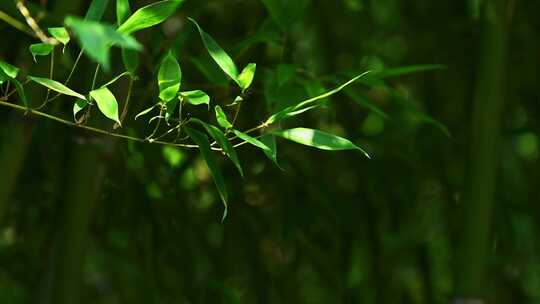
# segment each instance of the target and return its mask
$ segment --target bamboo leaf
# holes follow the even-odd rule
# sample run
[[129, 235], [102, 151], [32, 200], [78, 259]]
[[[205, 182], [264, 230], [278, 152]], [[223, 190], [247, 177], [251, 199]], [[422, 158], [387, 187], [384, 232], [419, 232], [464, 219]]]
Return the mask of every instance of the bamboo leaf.
[[154, 26], [164, 21], [174, 13], [181, 4], [183, 4], [184, 0], [165, 0], [150, 4], [134, 12], [126, 21], [122, 23], [118, 29], [120, 33], [130, 34], [140, 30]]
[[45, 78], [36, 77], [28, 76], [29, 79], [35, 82], [52, 90], [62, 94], [71, 96], [76, 97], [83, 100], [87, 100], [86, 97], [81, 94], [76, 92], [62, 84], [61, 83], [51, 79]]
[[9, 80], [14, 84], [14, 85], [18, 94], [20, 99], [24, 106], [28, 106], [28, 103], [24, 89], [22, 85], [17, 79], [13, 78]]
[[256, 69], [256, 64], [254, 63], [249, 63], [243, 70], [238, 77], [237, 81], [242, 91], [244, 91], [250, 87], [254, 78], [255, 73]]
[[235, 64], [231, 58], [217, 43], [211, 36], [204, 31], [194, 19], [190, 18], [188, 19], [194, 23], [198, 30], [202, 40], [207, 50], [210, 55], [223, 71], [233, 80], [238, 83], [238, 73], [237, 68]]
[[268, 153], [272, 154], [273, 153], [271, 149], [265, 144], [259, 140], [255, 138], [250, 136], [247, 134], [237, 130], [233, 130], [233, 131], [236, 136], [252, 145], [253, 145], [261, 149], [266, 153], [264, 154]]
[[127, 20], [131, 14], [131, 9], [130, 5], [129, 0], [117, 0], [116, 3], [116, 11], [117, 23], [119, 26]]
[[293, 129], [274, 131], [271, 133], [273, 134], [297, 143], [313, 147], [324, 150], [329, 150], [333, 151], [342, 150], [360, 150], [365, 156], [369, 158], [369, 155], [362, 149], [347, 139], [328, 133], [317, 130], [305, 128], [295, 128]]
[[76, 115], [82, 110], [87, 107], [89, 103], [85, 100], [77, 99], [73, 106], [73, 114], [75, 122], [77, 120]]
[[67, 30], [63, 27], [54, 27], [52, 28], [48, 28], [48, 32], [57, 40], [64, 45], [64, 46], [68, 44], [70, 40], [71, 39]]
[[222, 222], [226, 218], [228, 211], [228, 195], [226, 189], [225, 183], [222, 175], [212, 153], [208, 139], [206, 135], [200, 132], [190, 128], [185, 128], [186, 132], [199, 147], [201, 154], [207, 165], [210, 170], [212, 176], [217, 188], [222, 201], [224, 205], [224, 210], [222, 218]]
[[90, 92], [90, 96], [95, 100], [98, 107], [101, 112], [108, 118], [116, 122], [120, 125], [119, 117], [118, 112], [118, 103], [115, 97], [107, 87], [101, 87], [100, 89], [94, 90]]
[[112, 45], [126, 49], [141, 50], [142, 46], [132, 37], [128, 35], [116, 32], [112, 26], [92, 21], [87, 21], [73, 17], [67, 17], [65, 20], [65, 24], [72, 29], [73, 32], [78, 39], [82, 47], [87, 55], [101, 65], [107, 70], [109, 69], [109, 51]]
[[204, 91], [199, 90], [196, 90], [192, 91], [185, 91], [180, 93], [180, 94], [183, 98], [187, 100], [187, 102], [194, 105], [198, 105], [205, 104], [209, 106], [210, 98]]
[[194, 118], [191, 120], [197, 123], [204, 127], [207, 132], [219, 145], [223, 150], [223, 151], [229, 158], [234, 164], [238, 170], [241, 176], [244, 177], [244, 174], [238, 157], [234, 147], [232, 145], [221, 130], [215, 126], [206, 123], [198, 119]]
[[278, 168], [282, 170], [284, 170], [279, 164], [277, 158], [277, 148], [276, 143], [275, 136], [271, 134], [265, 134], [265, 135], [261, 137], [260, 141], [264, 144], [270, 149], [268, 150], [263, 150], [263, 151], [268, 158], [273, 161]]
[[109, 0], [93, 0], [85, 16], [85, 20], [96, 21], [100, 21], [104, 13], [109, 2]]
[[313, 108], [312, 104], [329, 97], [339, 92], [345, 88], [359, 79], [366, 76], [370, 72], [368, 71], [353, 78], [341, 85], [333, 89], [318, 96], [310, 98], [299, 103], [297, 105], [288, 107], [272, 115], [267, 119], [266, 124], [271, 124], [281, 120], [284, 118], [294, 116], [302, 113], [309, 109]]
[[182, 72], [177, 60], [170, 51], [164, 58], [161, 63], [158, 74], [159, 98], [164, 101], [168, 102], [176, 97], [180, 87], [181, 83]]
[[217, 121], [220, 126], [225, 129], [230, 129], [234, 126], [228, 120], [226, 115], [222, 109], [219, 105], [216, 105], [215, 108], [215, 113]]
[[10, 78], [16, 78], [18, 74], [20, 69], [4, 61], [0, 60], [0, 72], [1, 70], [4, 74]]
[[134, 119], [136, 120], [141, 117], [147, 114], [153, 110], [157, 105], [157, 104], [154, 105], [142, 111], [136, 115]]
[[54, 45], [49, 44], [45, 43], [37, 43], [39, 44], [34, 44], [30, 45], [29, 49], [33, 57], [34, 61], [38, 62], [37, 61], [36, 56], [46, 56], [50, 54], [54, 48]]

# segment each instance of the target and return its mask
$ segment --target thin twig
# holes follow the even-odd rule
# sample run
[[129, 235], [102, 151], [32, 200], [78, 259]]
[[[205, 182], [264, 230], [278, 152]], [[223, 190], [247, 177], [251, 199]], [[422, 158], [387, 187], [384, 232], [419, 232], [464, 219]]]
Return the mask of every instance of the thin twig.
[[23, 1], [19, 0], [18, 2], [17, 0], [16, 6], [19, 11], [23, 16], [24, 17], [26, 22], [30, 28], [31, 28], [35, 35], [37, 37], [44, 43], [55, 45], [59, 43], [56, 39], [48, 37], [45, 34], [41, 29], [35, 20], [31, 15], [29, 11], [24, 4]]

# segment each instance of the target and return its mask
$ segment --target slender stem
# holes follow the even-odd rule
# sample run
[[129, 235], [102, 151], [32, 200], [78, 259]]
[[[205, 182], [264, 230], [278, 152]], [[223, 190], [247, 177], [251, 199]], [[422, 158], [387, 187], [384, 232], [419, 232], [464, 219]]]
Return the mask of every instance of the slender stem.
[[55, 45], [59, 43], [55, 39], [47, 37], [43, 31], [41, 29], [35, 20], [31, 15], [29, 11], [24, 4], [23, 1], [19, 0], [18, 2], [17, 0], [16, 6], [19, 11], [23, 16], [28, 25], [39, 39], [44, 43]]
[[[52, 79], [53, 79], [54, 74], [55, 56], [55, 52], [54, 48], [52, 49], [50, 65], [49, 78]], [[51, 90], [49, 89], [47, 89], [47, 91], [45, 99], [43, 103], [39, 108], [41, 108], [45, 106], [48, 103], [49, 97]]]
[[[81, 49], [69, 74], [67, 78], [64, 82], [64, 85], [67, 85], [71, 79], [78, 64], [83, 54], [83, 49]], [[62, 95], [63, 94], [57, 93], [56, 95], [51, 98], [51, 99], [47, 101], [50, 102], [56, 99]]]
[[97, 63], [96, 69], [94, 73], [92, 84], [91, 90], [94, 90], [95, 88], [96, 83], [98, 74], [99, 74], [100, 65], [98, 64]]
[[134, 80], [133, 76], [130, 75], [129, 83], [126, 98], [122, 112], [120, 118], [120, 124], [115, 124], [114, 129], [115, 129], [121, 126], [121, 125], [124, 121], [128, 111], [129, 103], [131, 97]]

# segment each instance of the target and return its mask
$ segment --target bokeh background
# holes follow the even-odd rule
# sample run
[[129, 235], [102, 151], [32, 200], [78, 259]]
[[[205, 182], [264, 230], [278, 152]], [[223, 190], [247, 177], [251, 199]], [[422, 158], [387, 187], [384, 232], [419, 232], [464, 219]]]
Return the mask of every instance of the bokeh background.
[[[342, 134], [370, 152], [371, 160], [356, 152], [325, 152], [282, 141], [277, 142], [281, 171], [256, 148], [245, 146], [239, 152], [247, 177], [242, 179], [230, 161], [219, 160], [230, 194], [229, 217], [221, 224], [221, 204], [209, 173], [198, 152], [106, 138], [0, 107], [0, 303], [448, 303], [469, 298], [483, 298], [488, 303], [540, 303], [539, 184], [540, 1], [533, 0], [436, 1], [424, 0], [190, 0], [164, 24], [135, 35], [144, 46], [130, 114], [122, 131], [143, 138], [151, 128], [144, 122], [132, 120], [135, 114], [157, 101], [156, 73], [161, 54], [172, 48], [179, 59], [186, 88], [202, 88], [212, 96], [212, 103], [224, 105], [233, 101], [235, 91], [209, 57], [188, 17], [193, 16], [241, 66], [254, 61], [258, 66], [255, 82], [237, 122], [246, 129], [262, 122], [272, 111], [319, 94], [368, 69], [379, 73], [377, 77], [362, 82], [329, 99], [328, 106], [284, 123], [283, 127], [306, 126]], [[0, 57], [34, 75], [48, 75], [48, 60], [40, 59], [35, 64], [26, 47], [37, 41], [0, 21]], [[35, 0], [26, 3], [43, 27], [61, 25], [66, 14], [84, 16], [90, 0]], [[79, 50], [74, 43], [62, 54], [57, 54], [57, 79], [64, 79]], [[87, 91], [95, 65], [84, 57], [72, 86]], [[69, 120], [73, 100], [61, 97], [46, 110]], [[123, 71], [118, 50], [114, 51], [111, 72], [99, 74], [102, 82]], [[445, 68], [405, 74], [399, 67], [441, 63]], [[0, 10], [24, 23], [12, 0], [2, 0]], [[45, 90], [29, 85], [29, 101], [37, 105]], [[114, 0], [103, 21], [115, 23]], [[89, 123], [98, 126], [110, 126], [96, 114]], [[125, 94], [126, 81], [114, 85], [119, 95]], [[193, 109], [193, 116], [211, 117], [204, 109]], [[153, 1], [130, 1], [135, 9]]]

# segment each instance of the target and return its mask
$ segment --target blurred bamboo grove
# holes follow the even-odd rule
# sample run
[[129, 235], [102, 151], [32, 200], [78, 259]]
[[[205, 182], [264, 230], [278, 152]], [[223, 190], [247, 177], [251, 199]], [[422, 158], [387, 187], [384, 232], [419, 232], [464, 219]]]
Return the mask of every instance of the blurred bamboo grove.
[[[215, 123], [213, 107], [219, 104], [231, 119], [237, 107], [229, 106], [240, 93], [245, 100], [234, 123], [244, 129], [259, 125], [273, 113], [330, 90], [369, 69], [369, 76], [322, 100], [321, 106], [270, 127], [275, 130], [306, 126], [343, 136], [369, 153], [371, 159], [356, 151], [321, 151], [277, 138], [277, 167], [256, 147], [247, 144], [237, 148], [245, 178], [227, 157], [215, 158], [228, 191], [229, 215], [222, 223], [222, 193], [215, 188], [212, 174], [199, 151], [114, 138], [0, 105], [0, 303], [415, 303], [540, 303], [540, 277], [538, 188], [540, 95], [540, 0], [492, 0], [431, 1], [427, 0], [188, 0], [164, 22], [132, 35], [144, 48], [139, 54], [136, 78], [121, 78], [112, 85], [120, 105], [130, 95], [130, 108], [116, 132], [143, 139], [154, 127], [145, 120], [135, 120], [133, 116], [166, 97], [156, 78], [169, 50], [179, 60], [183, 91], [203, 90], [210, 96], [211, 112], [204, 105], [190, 107], [190, 115]], [[21, 74], [48, 77], [50, 58], [32, 55], [27, 46], [39, 42], [14, 0], [0, 1], [0, 59], [21, 68]], [[76, 16], [85, 17], [92, 0], [28, 0], [22, 2], [42, 29], [68, 25], [76, 29]], [[103, 68], [94, 80], [95, 58], [83, 56], [68, 86], [86, 93], [91, 82], [102, 84], [125, 71], [120, 49], [112, 48], [109, 70]], [[207, 52], [208, 43], [189, 17], [220, 44], [241, 68], [253, 62], [258, 63], [252, 86], [245, 91], [237, 79], [226, 75]], [[53, 79], [66, 79], [81, 50], [75, 41], [51, 54], [56, 64]], [[73, 122], [73, 97], [62, 95], [41, 110]], [[120, 25], [131, 12], [117, 15], [117, 4], [128, 2], [95, 0], [108, 3], [101, 22]], [[24, 83], [29, 106], [38, 107], [48, 90], [33, 83]], [[95, 111], [83, 123], [110, 131], [114, 123]], [[130, 0], [132, 11], [157, 1]], [[0, 96], [14, 89], [4, 82]]]

